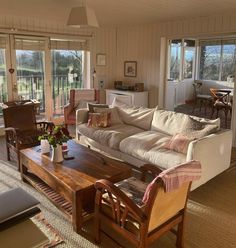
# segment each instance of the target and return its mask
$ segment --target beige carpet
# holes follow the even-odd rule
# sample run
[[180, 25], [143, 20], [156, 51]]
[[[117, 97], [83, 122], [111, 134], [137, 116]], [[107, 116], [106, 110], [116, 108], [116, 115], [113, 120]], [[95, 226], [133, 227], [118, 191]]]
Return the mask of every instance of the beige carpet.
[[[236, 248], [236, 167], [234, 167], [209, 182], [205, 185], [192, 192], [188, 205], [188, 212], [186, 221], [185, 244], [186, 248]], [[84, 235], [82, 236], [73, 232], [71, 225], [56, 207], [55, 207], [43, 196], [36, 191], [31, 187], [25, 184], [20, 181], [20, 175], [13, 166], [0, 160], [0, 193], [14, 187], [21, 187], [36, 197], [41, 203], [40, 207], [45, 217], [49, 223], [59, 231], [66, 243], [57, 246], [58, 248], [67, 247], [65, 248], [81, 247], [88, 248], [97, 247], [93, 242], [93, 224], [91, 220], [84, 228]], [[155, 248], [174, 248], [175, 239], [171, 233], [164, 236], [151, 247]], [[104, 234], [103, 233], [101, 247], [109, 248], [114, 247], [120, 247]], [[131, 246], [124, 242], [125, 247], [131, 247]]]

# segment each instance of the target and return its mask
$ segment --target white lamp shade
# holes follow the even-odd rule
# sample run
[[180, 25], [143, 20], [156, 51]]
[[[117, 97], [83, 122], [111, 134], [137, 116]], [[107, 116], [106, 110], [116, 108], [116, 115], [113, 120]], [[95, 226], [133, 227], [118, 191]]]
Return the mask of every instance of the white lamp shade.
[[68, 26], [79, 27], [88, 27], [86, 26], [95, 27], [99, 27], [95, 14], [94, 10], [91, 9], [84, 6], [85, 7], [75, 7], [71, 9], [71, 10], [67, 24]]

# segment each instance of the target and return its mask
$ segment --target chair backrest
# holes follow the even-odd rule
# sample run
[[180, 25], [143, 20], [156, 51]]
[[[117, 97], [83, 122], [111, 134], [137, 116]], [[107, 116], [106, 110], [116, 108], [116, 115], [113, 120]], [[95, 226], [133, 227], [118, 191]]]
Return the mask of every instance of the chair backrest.
[[69, 101], [72, 106], [75, 107], [80, 103], [80, 100], [93, 101], [98, 100], [97, 98], [97, 94], [96, 90], [92, 89], [71, 89], [70, 92], [70, 97]]
[[197, 97], [197, 95], [202, 94], [202, 82], [197, 80], [195, 80], [193, 84], [194, 90], [194, 96]]
[[32, 130], [36, 129], [36, 119], [34, 106], [35, 105], [30, 103], [30, 104], [21, 105], [8, 107], [9, 108], [4, 108], [3, 111], [4, 123], [6, 128], [9, 127], [19, 128], [21, 130]]
[[149, 231], [154, 229], [176, 215], [177, 213], [185, 208], [189, 190], [190, 188], [191, 182], [200, 179], [201, 175], [201, 165], [199, 161], [193, 160], [172, 167], [163, 171], [150, 183], [146, 189], [143, 200], [146, 204], [144, 211], [145, 211], [147, 216], [149, 216]]
[[182, 185], [181, 187], [176, 190], [169, 192], [165, 192], [164, 186], [162, 182], [161, 181], [157, 183], [156, 184], [156, 190], [154, 187], [153, 191], [154, 191], [153, 199], [150, 199], [150, 201], [154, 201], [150, 204], [147, 204], [146, 207], [150, 209], [145, 209], [145, 211], [149, 211], [148, 216], [149, 214], [149, 221], [148, 232], [152, 231], [153, 230], [161, 225], [177, 214], [177, 213], [185, 208], [186, 203], [191, 182], [187, 182]]
[[225, 89], [219, 89], [211, 88], [210, 91], [215, 100], [217, 100], [226, 104], [230, 103], [231, 102], [231, 98], [230, 96], [231, 90]]

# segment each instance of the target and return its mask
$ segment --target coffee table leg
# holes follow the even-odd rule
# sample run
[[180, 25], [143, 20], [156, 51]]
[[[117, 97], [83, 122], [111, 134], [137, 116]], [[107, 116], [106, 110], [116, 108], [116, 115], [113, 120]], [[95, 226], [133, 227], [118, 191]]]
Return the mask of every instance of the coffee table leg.
[[82, 227], [83, 220], [82, 213], [83, 209], [82, 208], [82, 202], [81, 195], [77, 192], [75, 192], [73, 196], [72, 209], [72, 223], [74, 231], [78, 233], [81, 231]]

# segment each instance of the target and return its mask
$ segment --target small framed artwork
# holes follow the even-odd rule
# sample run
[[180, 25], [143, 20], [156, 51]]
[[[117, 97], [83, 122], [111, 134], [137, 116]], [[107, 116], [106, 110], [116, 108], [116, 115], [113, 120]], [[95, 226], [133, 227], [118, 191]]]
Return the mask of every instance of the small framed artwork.
[[137, 61], [125, 61], [124, 64], [124, 76], [127, 77], [136, 77], [137, 75]]
[[96, 61], [97, 66], [106, 66], [106, 54], [97, 54]]

